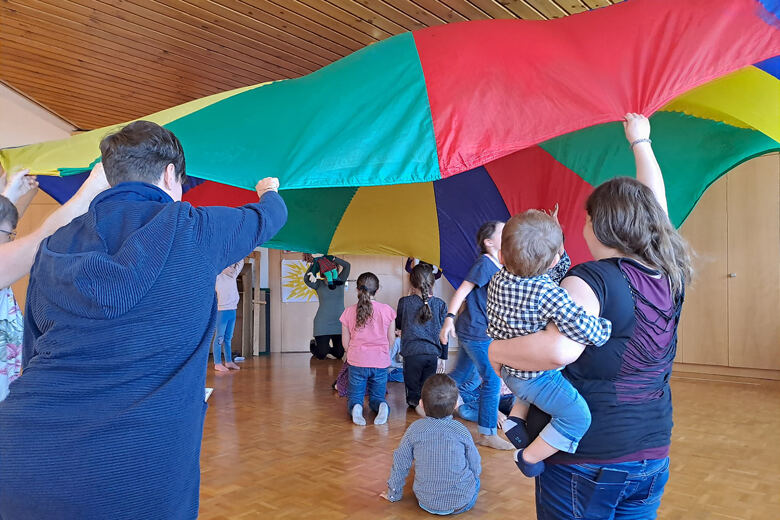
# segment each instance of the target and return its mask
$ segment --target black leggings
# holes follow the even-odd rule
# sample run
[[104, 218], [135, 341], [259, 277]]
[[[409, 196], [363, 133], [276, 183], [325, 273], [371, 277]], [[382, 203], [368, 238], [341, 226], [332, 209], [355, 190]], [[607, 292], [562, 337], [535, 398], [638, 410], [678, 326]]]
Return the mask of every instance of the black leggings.
[[428, 378], [436, 373], [438, 361], [437, 355], [423, 355], [404, 356], [403, 362], [404, 366], [403, 370], [403, 374], [406, 392], [406, 400], [408, 405], [416, 407], [419, 403], [421, 396], [422, 386]]
[[343, 357], [345, 351], [344, 350], [342, 342], [342, 336], [340, 335], [329, 335], [315, 336], [315, 341], [310, 348], [312, 355], [319, 359], [325, 359], [329, 353], [339, 359]]

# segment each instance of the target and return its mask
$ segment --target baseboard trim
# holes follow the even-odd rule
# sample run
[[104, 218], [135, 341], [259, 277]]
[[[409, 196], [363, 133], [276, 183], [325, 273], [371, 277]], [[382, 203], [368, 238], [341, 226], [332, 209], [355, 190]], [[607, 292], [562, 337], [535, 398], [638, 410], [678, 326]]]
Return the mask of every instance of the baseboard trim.
[[675, 362], [673, 366], [675, 373], [688, 373], [707, 374], [725, 376], [750, 378], [757, 379], [780, 380], [780, 370], [755, 369], [709, 365], [703, 365], [687, 363], [681, 363]]

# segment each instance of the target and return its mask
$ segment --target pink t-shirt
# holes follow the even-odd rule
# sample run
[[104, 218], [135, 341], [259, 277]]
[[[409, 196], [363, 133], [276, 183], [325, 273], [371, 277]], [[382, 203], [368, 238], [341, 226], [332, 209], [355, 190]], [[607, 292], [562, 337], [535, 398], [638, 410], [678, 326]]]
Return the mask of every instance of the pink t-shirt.
[[373, 315], [362, 328], [356, 330], [356, 305], [352, 305], [345, 310], [340, 318], [341, 323], [347, 326], [350, 333], [350, 340], [347, 353], [347, 361], [350, 365], [367, 368], [387, 368], [390, 364], [388, 331], [391, 323], [396, 319], [396, 311], [391, 307], [380, 302], [372, 301], [373, 309]]

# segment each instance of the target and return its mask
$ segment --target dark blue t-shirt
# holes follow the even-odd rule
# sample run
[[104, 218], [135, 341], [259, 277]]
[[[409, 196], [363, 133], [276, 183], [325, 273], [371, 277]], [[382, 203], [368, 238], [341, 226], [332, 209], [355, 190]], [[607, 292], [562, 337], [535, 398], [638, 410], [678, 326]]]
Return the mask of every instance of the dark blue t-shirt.
[[468, 341], [489, 341], [490, 339], [487, 334], [488, 321], [486, 312], [487, 292], [488, 285], [491, 279], [500, 269], [499, 265], [489, 255], [483, 254], [476, 261], [471, 268], [465, 279], [476, 286], [466, 297], [464, 309], [458, 318], [456, 324], [456, 335]]

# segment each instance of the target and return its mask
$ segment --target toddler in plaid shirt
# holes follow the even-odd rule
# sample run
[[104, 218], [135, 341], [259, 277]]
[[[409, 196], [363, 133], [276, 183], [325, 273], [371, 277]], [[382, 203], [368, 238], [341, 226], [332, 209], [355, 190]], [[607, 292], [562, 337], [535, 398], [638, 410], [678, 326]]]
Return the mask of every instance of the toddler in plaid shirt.
[[[487, 334], [493, 339], [508, 339], [541, 331], [551, 321], [568, 337], [582, 344], [600, 346], [607, 342], [611, 333], [611, 324], [608, 320], [590, 315], [572, 300], [567, 291], [558, 285], [572, 263], [563, 248], [563, 235], [555, 214], [551, 215], [537, 210], [530, 210], [512, 217], [505, 226], [502, 236], [501, 258], [504, 268], [491, 279], [488, 289], [487, 312], [489, 323]], [[535, 476], [544, 471], [544, 460], [558, 451], [574, 453], [580, 440], [590, 426], [591, 416], [586, 402], [558, 370], [526, 371], [519, 367], [502, 366], [500, 373], [506, 384], [519, 399], [503, 427], [507, 437], [518, 449], [515, 453], [516, 464], [526, 476]], [[551, 421], [530, 445], [525, 426], [525, 419], [530, 403], [551, 415]], [[534, 454], [535, 462], [529, 462], [523, 455], [524, 450]]]

